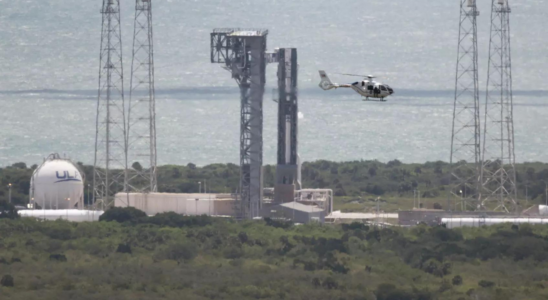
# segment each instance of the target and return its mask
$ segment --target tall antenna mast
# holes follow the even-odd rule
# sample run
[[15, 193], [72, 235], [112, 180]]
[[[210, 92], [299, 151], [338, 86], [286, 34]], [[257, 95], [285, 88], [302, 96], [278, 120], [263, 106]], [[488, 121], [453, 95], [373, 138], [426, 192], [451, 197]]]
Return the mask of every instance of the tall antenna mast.
[[509, 17], [511, 10], [507, 0], [492, 0], [491, 26], [489, 56], [489, 67], [486, 92], [484, 138], [481, 176], [483, 188], [481, 196], [481, 203], [483, 207], [499, 211], [509, 212], [509, 209], [517, 209], [517, 197], [515, 163], [513, 113], [512, 82], [510, 36], [510, 26]]
[[[451, 170], [451, 194], [457, 197], [462, 210], [477, 209], [477, 200], [481, 186], [480, 181], [480, 171], [481, 167], [480, 156], [480, 128], [479, 105], [478, 70], [477, 24], [476, 20], [479, 15], [475, 0], [460, 0], [460, 13], [459, 30], [458, 51], [456, 71], [454, 107], [452, 133], [451, 154], [450, 158]], [[447, 203], [447, 209], [451, 210], [451, 203]]]
[[128, 117], [128, 183], [128, 191], [143, 192], [157, 192], [157, 166], [156, 133], [154, 75], [153, 40], [152, 13], [151, 0], [136, 0], [134, 28], [133, 48]]
[[115, 193], [121, 190], [126, 190], [127, 168], [126, 127], [123, 82], [122, 51], [120, 20], [120, 9], [119, 0], [103, 0], [102, 13], [102, 27], [100, 57], [99, 84], [97, 106], [95, 152], [93, 181], [94, 201], [98, 201], [107, 206], [111, 204]]

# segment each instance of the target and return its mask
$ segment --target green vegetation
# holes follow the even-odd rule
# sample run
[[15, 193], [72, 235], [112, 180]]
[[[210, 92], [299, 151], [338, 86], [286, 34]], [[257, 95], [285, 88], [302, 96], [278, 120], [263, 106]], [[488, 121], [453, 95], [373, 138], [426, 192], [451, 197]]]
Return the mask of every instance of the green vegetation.
[[0, 299], [18, 300], [109, 299], [270, 299], [429, 300], [490, 299], [495, 300], [546, 299], [548, 295], [548, 227], [507, 225], [451, 230], [442, 227], [388, 228], [379, 230], [359, 223], [331, 226], [319, 224], [296, 226], [273, 220], [236, 223], [229, 219], [217, 219], [206, 217], [186, 217], [170, 213], [147, 218], [135, 211], [124, 209], [110, 211], [99, 223], [71, 223], [63, 221], [38, 221], [30, 218], [0, 220]]
[[[420, 191], [421, 203], [427, 208], [444, 208], [449, 190], [449, 164], [442, 162], [430, 162], [423, 164], [404, 164], [395, 160], [387, 163], [371, 161], [331, 162], [327, 161], [305, 162], [302, 167], [303, 186], [309, 188], [332, 188], [335, 194], [335, 209], [346, 211], [372, 211], [376, 205], [375, 200], [380, 197], [381, 208], [385, 211], [394, 211], [398, 209], [409, 209], [413, 207], [413, 196], [415, 188]], [[158, 174], [159, 192], [182, 193], [198, 192], [199, 187], [198, 182], [207, 181], [208, 192], [221, 193], [231, 193], [236, 191], [239, 183], [239, 166], [232, 164], [214, 164], [198, 168], [193, 163], [186, 166], [178, 166], [170, 165], [159, 167]], [[524, 163], [516, 165], [517, 173], [518, 196], [521, 200], [522, 208], [528, 204], [545, 203], [545, 191], [548, 181], [548, 163]], [[12, 202], [20, 205], [28, 202], [29, 180], [36, 165], [29, 168], [23, 163], [17, 163], [9, 167], [0, 169], [0, 201], [7, 200], [8, 194], [7, 185], [12, 182]], [[275, 166], [265, 166], [264, 172], [265, 186], [274, 186]], [[92, 167], [79, 164], [87, 178], [92, 178]], [[88, 197], [88, 185], [85, 184], [85, 196]], [[526, 188], [529, 200], [525, 202]], [[136, 168], [142, 168], [139, 164]]]

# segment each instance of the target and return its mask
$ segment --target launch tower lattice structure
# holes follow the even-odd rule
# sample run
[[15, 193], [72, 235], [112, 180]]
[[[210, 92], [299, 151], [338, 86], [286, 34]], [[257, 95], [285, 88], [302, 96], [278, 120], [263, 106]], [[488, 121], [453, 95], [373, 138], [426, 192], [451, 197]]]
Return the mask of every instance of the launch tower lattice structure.
[[275, 61], [278, 62], [278, 136], [277, 159], [276, 180], [275, 191], [274, 193], [276, 202], [293, 201], [295, 189], [299, 190], [301, 186], [300, 170], [298, 152], [298, 70], [297, 49], [293, 48], [280, 48], [273, 55]]
[[126, 190], [127, 177], [126, 172], [127, 167], [126, 126], [123, 81], [122, 50], [120, 19], [120, 9], [119, 0], [103, 0], [102, 11], [102, 26], [100, 56], [99, 85], [98, 92], [96, 124], [96, 132], [93, 179], [94, 202], [100, 202], [108, 206], [113, 200], [113, 195], [120, 190]]
[[157, 160], [156, 137], [155, 99], [154, 78], [154, 64], [152, 10], [152, 0], [136, 0], [135, 13], [132, 64], [130, 87], [130, 96], [128, 108], [128, 135], [127, 139], [128, 155], [128, 191], [141, 192], [157, 192]]
[[483, 187], [480, 199], [482, 206], [489, 209], [506, 212], [517, 209], [517, 197], [515, 163], [513, 112], [510, 34], [510, 25], [509, 18], [511, 11], [507, 0], [492, 0], [491, 24], [488, 73], [486, 95], [481, 177]]
[[240, 143], [240, 184], [236, 212], [238, 218], [251, 219], [260, 215], [260, 211], [262, 204], [262, 195], [263, 179], [262, 172], [263, 150], [263, 101], [265, 81], [265, 72], [266, 66], [265, 55], [268, 31], [260, 29], [215, 29], [211, 34], [211, 63], [222, 63], [239, 85], [241, 98]]
[[[481, 166], [480, 131], [478, 72], [477, 20], [479, 14], [475, 0], [460, 0], [460, 12], [459, 29], [458, 52], [456, 70], [454, 107], [452, 131], [451, 154], [450, 158], [451, 170], [451, 198], [458, 198], [462, 210], [478, 209], [478, 199], [481, 186], [480, 180]], [[451, 210], [451, 202], [446, 209]]]

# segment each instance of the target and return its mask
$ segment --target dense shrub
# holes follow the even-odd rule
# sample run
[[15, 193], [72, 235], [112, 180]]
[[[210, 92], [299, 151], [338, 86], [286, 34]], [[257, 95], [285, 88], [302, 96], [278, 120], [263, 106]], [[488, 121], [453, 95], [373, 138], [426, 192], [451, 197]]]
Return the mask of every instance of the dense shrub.
[[413, 300], [417, 299], [424, 300], [428, 300], [432, 299], [431, 294], [427, 291], [417, 291], [419, 290], [408, 291], [396, 288], [394, 284], [383, 283], [378, 286], [376, 292], [377, 300]]
[[452, 284], [456, 286], [462, 285], [463, 281], [462, 277], [459, 275], [455, 275], [457, 276], [454, 276], [452, 280]]
[[116, 251], [118, 253], [130, 254], [132, 253], [131, 246], [127, 244], [119, 244]]
[[[43, 221], [25, 218], [16, 220], [0, 220], [0, 269], [17, 276], [17, 290], [23, 292], [25, 300], [39, 297], [47, 299], [101, 299], [137, 297], [144, 300], [160, 298], [211, 299], [328, 299], [368, 300], [381, 299], [446, 300], [464, 298], [532, 300], [545, 299], [548, 294], [543, 283], [548, 277], [539, 261], [548, 241], [548, 231], [545, 226], [520, 226], [502, 225], [480, 228], [465, 228], [454, 230], [422, 226], [411, 229], [393, 227], [381, 229], [358, 223], [339, 225], [268, 226], [266, 221], [235, 222], [230, 220], [163, 214], [150, 223], [148, 217], [125, 223], [111, 222], [79, 223]], [[480, 281], [477, 289], [464, 296], [463, 278], [478, 278], [479, 274], [487, 274], [489, 281]], [[459, 275], [450, 277], [452, 266], [458, 265]], [[64, 258], [69, 258], [70, 263], [56, 263]], [[494, 282], [500, 282], [500, 288], [495, 288]], [[125, 256], [117, 253], [133, 253]]]
[[160, 249], [158, 254], [156, 257], [161, 260], [166, 259], [178, 261], [189, 261], [195, 258], [198, 253], [198, 249], [196, 245], [190, 242], [186, 241], [182, 242], [175, 242], [168, 245]]
[[145, 223], [157, 225], [163, 227], [176, 227], [180, 228], [185, 227], [201, 227], [213, 224], [216, 219], [205, 215], [197, 216], [184, 216], [180, 214], [173, 212], [168, 212], [166, 213], [160, 213], [141, 221]]
[[495, 286], [495, 283], [491, 281], [483, 280], [482, 280], [478, 282], [478, 285], [483, 288], [489, 288]]
[[289, 221], [279, 220], [272, 219], [267, 217], [268, 218], [264, 218], [264, 220], [268, 226], [272, 226], [272, 227], [285, 229], [289, 228], [293, 226], [293, 223]]
[[66, 262], [67, 260], [66, 256], [62, 254], [52, 254], [49, 256], [49, 260], [62, 262]]
[[4, 275], [0, 280], [0, 285], [6, 287], [14, 287], [14, 280], [12, 276], [10, 275]]
[[0, 219], [15, 219], [19, 218], [19, 216], [16, 209], [14, 205], [5, 201], [0, 201]]
[[115, 207], [108, 209], [105, 213], [100, 216], [99, 221], [113, 221], [121, 223], [127, 222], [134, 223], [138, 222], [143, 218], [147, 216], [146, 213], [133, 207]]

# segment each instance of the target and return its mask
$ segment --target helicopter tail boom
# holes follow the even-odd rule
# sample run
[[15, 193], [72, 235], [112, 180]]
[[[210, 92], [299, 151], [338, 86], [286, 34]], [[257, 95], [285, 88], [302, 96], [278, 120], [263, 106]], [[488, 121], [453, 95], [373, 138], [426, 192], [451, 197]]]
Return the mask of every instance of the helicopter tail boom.
[[324, 90], [328, 90], [339, 87], [339, 85], [337, 84], [333, 84], [329, 78], [328, 77], [325, 71], [321, 70], [319, 72], [321, 80], [319, 86], [321, 88]]

